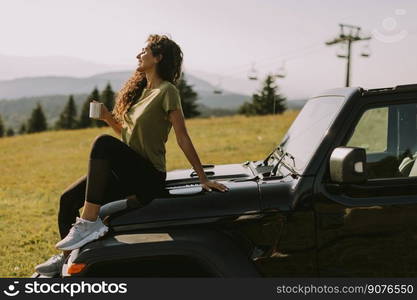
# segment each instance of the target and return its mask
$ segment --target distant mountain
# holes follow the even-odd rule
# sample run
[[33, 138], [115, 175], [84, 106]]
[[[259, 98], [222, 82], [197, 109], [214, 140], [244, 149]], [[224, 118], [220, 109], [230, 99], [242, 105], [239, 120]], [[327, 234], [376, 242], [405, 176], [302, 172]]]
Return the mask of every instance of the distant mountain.
[[[0, 99], [14, 99], [24, 97], [31, 97], [38, 96], [80, 94], [90, 93], [94, 87], [98, 87], [101, 91], [109, 81], [114, 90], [118, 91], [132, 74], [134, 72], [124, 71], [122, 72], [114, 72], [104, 73], [82, 78], [53, 76], [41, 77], [27, 77], [4, 81], [0, 81]], [[186, 73], [186, 78], [189, 83], [193, 85], [194, 89], [199, 95], [199, 103], [203, 104], [209, 107], [216, 108], [220, 108], [235, 109], [241, 105], [249, 96], [231, 92], [224, 90], [223, 94], [219, 95], [213, 93], [214, 88], [211, 84], [192, 75]]]
[[53, 76], [88, 77], [92, 75], [111, 71], [124, 70], [131, 68], [133, 66], [125, 65], [112, 65], [93, 62], [77, 58], [65, 56], [24, 56], [0, 55], [0, 80], [8, 80], [17, 78], [28, 77]]
[[[131, 62], [124, 64], [108, 64], [72, 57], [60, 55], [46, 56], [21, 56], [0, 54], [0, 99], [13, 99], [23, 97], [73, 93], [89, 93], [96, 83], [100, 88], [104, 81], [111, 79], [116, 91], [130, 75], [136, 66], [136, 59], [132, 57]], [[250, 95], [261, 88], [261, 83], [264, 79], [262, 74], [258, 80], [247, 80], [246, 75], [247, 70], [243, 69], [238, 72], [234, 70], [226, 70], [211, 71], [203, 69], [190, 69], [188, 64], [185, 69], [185, 73], [193, 76], [193, 81], [203, 96], [203, 91], [216, 98], [211, 101], [213, 105], [230, 106], [236, 106], [233, 100], [219, 97], [211, 93], [214, 85], [220, 85], [227, 91], [224, 95], [230, 96], [227, 92], [239, 95]], [[300, 99], [309, 97], [318, 87], [314, 84], [313, 89], [305, 78], [298, 76], [288, 80], [279, 81], [280, 91], [291, 98]], [[21, 79], [29, 80], [29, 84], [24, 84]], [[299, 71], [303, 74], [309, 74], [303, 71], [303, 65]], [[38, 90], [33, 86], [39, 85]], [[299, 87], [302, 82], [302, 88]]]
[[[110, 75], [108, 79], [102, 74], [99, 76], [93, 76], [80, 78], [65, 76], [26, 77], [4, 81], [0, 81], [0, 99], [12, 99], [24, 97], [28, 97], [54, 95], [59, 94], [64, 95], [73, 94], [90, 93], [95, 86], [102, 90], [106, 84], [110, 81], [114, 89], [120, 89], [122, 83], [122, 79], [112, 79]], [[129, 76], [127, 72], [123, 72], [126, 78]]]

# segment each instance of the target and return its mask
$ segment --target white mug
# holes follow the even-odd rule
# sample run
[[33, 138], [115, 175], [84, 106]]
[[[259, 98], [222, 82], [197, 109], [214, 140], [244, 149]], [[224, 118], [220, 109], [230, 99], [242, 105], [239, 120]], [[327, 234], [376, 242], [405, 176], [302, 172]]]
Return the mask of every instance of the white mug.
[[95, 119], [99, 119], [101, 116], [101, 107], [103, 103], [97, 102], [90, 102], [90, 104], [89, 117]]

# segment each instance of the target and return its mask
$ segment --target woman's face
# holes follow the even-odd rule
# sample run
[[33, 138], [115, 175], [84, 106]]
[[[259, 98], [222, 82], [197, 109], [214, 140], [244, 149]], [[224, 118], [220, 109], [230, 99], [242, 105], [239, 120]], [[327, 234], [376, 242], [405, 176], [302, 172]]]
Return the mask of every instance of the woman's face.
[[136, 58], [138, 59], [138, 66], [137, 70], [142, 72], [146, 70], [152, 69], [157, 62], [159, 61], [157, 57], [154, 57], [149, 46], [149, 44], [147, 44], [145, 48], [142, 48], [142, 51], [138, 54]]

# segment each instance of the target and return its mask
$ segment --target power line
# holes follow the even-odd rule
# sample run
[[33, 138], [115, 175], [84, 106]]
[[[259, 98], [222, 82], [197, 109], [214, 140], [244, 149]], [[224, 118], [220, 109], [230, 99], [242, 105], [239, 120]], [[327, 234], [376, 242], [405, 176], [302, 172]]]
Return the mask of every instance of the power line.
[[[280, 56], [276, 57], [268, 58], [268, 60], [263, 59], [264, 62], [258, 65], [269, 67], [281, 60], [281, 65], [276, 71], [273, 75], [276, 78], [285, 78], [287, 74], [285, 67], [285, 63], [305, 56], [315, 51], [320, 50], [326, 48], [322, 43], [318, 43], [317, 42], [307, 47], [301, 48], [285, 55]], [[231, 71], [224, 73], [220, 73], [218, 76], [218, 82], [215, 87], [213, 91], [214, 94], [222, 94], [223, 90], [221, 82], [222, 82], [222, 78], [232, 76], [235, 74], [240, 74], [248, 71], [248, 64], [243, 64], [243, 65], [235, 67], [233, 71]], [[247, 76], [251, 80], [258, 80], [258, 71], [254, 67], [254, 62], [252, 62]]]
[[[315, 43], [307, 47], [302, 48], [295, 50], [290, 53], [278, 56], [267, 58], [261, 59], [262, 62], [260, 64], [258, 59], [256, 64], [257, 68], [264, 68], [276, 63], [285, 61], [286, 62], [290, 61], [308, 53], [315, 51], [324, 47], [321, 42], [319, 43]], [[252, 67], [254, 63], [253, 62], [244, 64], [234, 67], [228, 69], [232, 71], [222, 72], [222, 77], [233, 76], [231, 75], [239, 74], [246, 71]]]

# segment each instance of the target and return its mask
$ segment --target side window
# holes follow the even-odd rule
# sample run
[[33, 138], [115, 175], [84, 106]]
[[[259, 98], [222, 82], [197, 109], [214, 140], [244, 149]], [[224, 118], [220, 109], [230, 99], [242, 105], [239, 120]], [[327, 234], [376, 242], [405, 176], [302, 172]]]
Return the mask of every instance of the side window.
[[360, 147], [365, 149], [367, 153], [372, 153], [383, 152], [387, 151], [388, 129], [388, 107], [384, 107], [380, 108], [370, 109], [365, 111], [355, 129], [354, 133], [349, 141], [348, 140], [347, 146], [356, 147]]
[[371, 108], [365, 111], [356, 125], [352, 134], [348, 140], [346, 146], [365, 148], [367, 155], [367, 165], [369, 172], [368, 179], [381, 178], [410, 177], [417, 176], [417, 104], [402, 104]]

